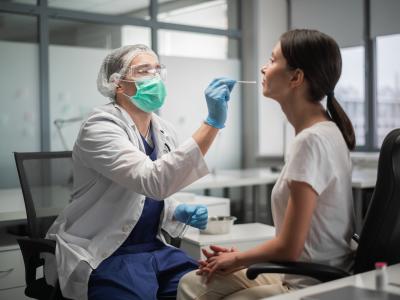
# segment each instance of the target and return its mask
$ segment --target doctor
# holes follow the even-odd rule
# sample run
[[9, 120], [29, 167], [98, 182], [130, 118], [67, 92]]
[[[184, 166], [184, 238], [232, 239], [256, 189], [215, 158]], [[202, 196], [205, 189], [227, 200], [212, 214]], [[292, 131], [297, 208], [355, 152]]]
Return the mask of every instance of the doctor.
[[175, 295], [179, 279], [186, 273], [197, 268], [197, 263], [180, 250], [167, 244], [163, 232], [175, 237], [181, 232], [185, 223], [196, 228], [205, 228], [207, 221], [207, 210], [206, 206], [179, 204], [170, 196], [209, 172], [203, 157], [211, 145], [219, 129], [223, 128], [227, 117], [227, 103], [235, 81], [226, 79], [216, 79], [206, 88], [205, 95], [209, 113], [204, 123], [185, 143], [178, 145], [176, 134], [171, 125], [153, 113], [163, 105], [166, 94], [164, 83], [165, 67], [159, 64], [157, 55], [143, 44], [117, 48], [106, 57], [100, 69], [97, 82], [100, 93], [110, 99], [110, 103], [95, 109], [82, 126], [73, 149], [74, 188], [71, 202], [59, 216], [49, 230], [46, 237], [56, 240], [56, 261], [46, 261], [46, 277], [51, 278], [50, 269], [56, 265], [60, 286], [64, 297], [75, 299], [154, 299]]

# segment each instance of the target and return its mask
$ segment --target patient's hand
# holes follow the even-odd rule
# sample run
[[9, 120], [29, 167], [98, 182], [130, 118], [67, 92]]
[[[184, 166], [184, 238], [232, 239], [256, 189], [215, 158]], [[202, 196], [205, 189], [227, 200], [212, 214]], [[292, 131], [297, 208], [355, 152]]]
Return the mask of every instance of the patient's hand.
[[230, 249], [218, 246], [212, 245], [211, 244], [210, 249], [214, 252], [211, 252], [205, 249], [202, 249], [203, 255], [207, 258], [205, 261], [201, 260], [198, 262], [200, 263], [199, 270], [195, 273], [198, 275], [206, 276], [209, 283], [214, 273], [225, 275], [232, 273], [244, 268], [244, 266], [238, 266], [236, 258], [238, 249], [234, 247], [230, 248]]
[[212, 252], [211, 252], [206, 249], [205, 248], [201, 249], [203, 254], [206, 258], [206, 260], [199, 260], [199, 265], [200, 263], [199, 270], [195, 273], [198, 275], [204, 275], [208, 273], [203, 271], [205, 267], [206, 267], [208, 263], [207, 261], [212, 257], [220, 255], [221, 253], [225, 253], [238, 251], [235, 247], [231, 247], [230, 249], [223, 247], [215, 245], [210, 245], [209, 247]]

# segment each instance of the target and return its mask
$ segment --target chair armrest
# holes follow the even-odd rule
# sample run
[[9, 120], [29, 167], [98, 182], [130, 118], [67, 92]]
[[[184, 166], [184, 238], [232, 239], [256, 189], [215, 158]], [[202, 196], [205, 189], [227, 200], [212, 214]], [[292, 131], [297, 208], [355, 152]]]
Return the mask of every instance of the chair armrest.
[[360, 238], [360, 236], [358, 234], [354, 233], [352, 237], [352, 240], [358, 244], [359, 244]]
[[56, 243], [54, 240], [39, 238], [34, 238], [22, 237], [17, 239], [18, 242], [22, 252], [27, 251], [28, 251], [34, 254], [47, 253], [55, 254]]
[[44, 264], [44, 260], [40, 256], [41, 253], [46, 253], [55, 254], [56, 242], [53, 240], [38, 238], [32, 238], [24, 237], [16, 239], [20, 247], [24, 261], [25, 269], [25, 276], [27, 287], [36, 280], [36, 269]]
[[337, 268], [325, 265], [312, 263], [302, 262], [270, 262], [268, 263], [262, 263], [251, 265], [247, 270], [246, 274], [249, 279], [255, 279], [259, 274], [264, 273], [271, 273], [292, 274], [308, 276], [316, 279], [322, 282], [325, 282], [345, 277], [352, 274]]

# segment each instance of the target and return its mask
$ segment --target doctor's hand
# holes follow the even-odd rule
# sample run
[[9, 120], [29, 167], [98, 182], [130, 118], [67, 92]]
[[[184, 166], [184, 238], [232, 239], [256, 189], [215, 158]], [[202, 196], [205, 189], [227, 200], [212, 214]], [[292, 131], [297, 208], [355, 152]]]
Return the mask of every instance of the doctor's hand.
[[174, 214], [175, 219], [181, 222], [189, 225], [196, 228], [201, 229], [205, 229], [207, 224], [208, 218], [208, 210], [206, 206], [202, 205], [195, 205], [181, 204], [176, 207]]
[[227, 103], [230, 98], [230, 94], [236, 82], [237, 81], [227, 78], [216, 78], [208, 86], [205, 91], [205, 96], [207, 104], [208, 110], [208, 116], [205, 121], [208, 124], [213, 127], [220, 129], [225, 127], [225, 122], [227, 118]]

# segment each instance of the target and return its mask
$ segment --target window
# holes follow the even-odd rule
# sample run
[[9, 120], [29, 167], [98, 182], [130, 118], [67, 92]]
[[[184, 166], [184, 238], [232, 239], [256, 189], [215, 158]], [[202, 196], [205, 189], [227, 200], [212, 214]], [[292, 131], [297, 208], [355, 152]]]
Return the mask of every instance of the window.
[[400, 46], [400, 34], [377, 37], [376, 41], [377, 57], [377, 78], [376, 101], [377, 105], [376, 116], [376, 147], [380, 147], [384, 138], [392, 129], [400, 127], [400, 64], [399, 60]]
[[370, 129], [373, 137], [373, 147], [379, 149], [385, 136], [393, 129], [400, 126], [400, 65], [399, 61], [400, 41], [400, 20], [397, 13], [400, 9], [400, 1], [394, 0], [386, 0], [383, 6], [382, 1], [376, 0], [370, 0], [371, 22], [370, 37], [375, 47], [372, 49], [374, 54], [374, 80], [373, 84], [374, 88], [374, 96], [371, 102], [375, 110], [373, 115], [374, 119], [374, 127]]
[[[160, 0], [159, 9], [158, 20], [164, 22], [221, 29], [236, 29], [238, 25], [237, 19], [237, 10], [238, 2], [235, 0], [220, 0], [192, 2], [190, 6], [186, 1], [173, 1], [169, 0], [165, 1]], [[221, 59], [238, 57], [238, 45], [237, 40], [228, 38], [227, 36], [169, 30], [159, 30], [158, 41], [160, 55]]]
[[116, 25], [105, 25], [89, 23], [60, 20], [55, 20], [51, 19], [49, 22], [49, 38], [51, 44], [62, 45], [76, 46], [92, 48], [109, 49], [117, 48], [123, 45], [141, 43], [150, 46], [150, 29], [145, 27], [141, 27], [124, 25], [120, 26]]
[[[5, 176], [0, 181], [0, 188], [18, 184], [12, 151], [50, 151], [71, 150], [82, 119], [96, 106], [108, 102], [97, 90], [96, 80], [102, 60], [110, 51], [123, 45], [140, 43], [148, 45], [159, 54], [169, 55], [162, 58], [173, 60], [179, 56], [180, 61], [172, 66], [177, 70], [185, 60], [185, 56], [196, 57], [200, 60], [206, 58], [227, 60], [223, 62], [232, 69], [226, 73], [238, 78], [238, 54], [240, 35], [238, 28], [238, 0], [189, 1], [183, 0], [125, 0], [105, 1], [49, 0], [41, 2], [40, 9], [33, 6], [27, 9], [27, 4], [38, 4], [38, 0], [8, 0], [5, 6], [0, 5], [0, 45], [2, 68], [0, 72], [2, 92], [2, 99], [11, 100], [14, 105], [6, 106], [0, 114], [1, 134], [9, 143], [0, 145], [0, 162], [1, 170], [13, 176]], [[154, 16], [150, 16], [150, 1], [158, 13], [159, 20]], [[43, 20], [41, 29], [38, 33], [38, 19]], [[23, 82], [14, 80], [24, 74]], [[173, 77], [169, 75], [170, 83], [174, 82]], [[37, 34], [43, 34], [39, 40]], [[186, 43], [181, 42], [182, 37]]]
[[170, 0], [166, 1], [160, 1], [158, 19], [159, 21], [180, 24], [215, 28], [222, 29], [237, 29], [238, 25], [237, 18], [237, 10], [238, 2], [234, 0], [224, 0], [202, 1], [197, 1], [200, 3], [189, 5], [184, 1], [173, 1]]
[[10, 2], [23, 4], [36, 5], [37, 3], [37, 1], [35, 0], [9, 0], [6, 2]]
[[[363, 0], [337, 0], [333, 1], [327, 0], [290, 0], [289, 6], [290, 24], [292, 29], [296, 28], [315, 29], [331, 36], [338, 44], [341, 49], [343, 65], [342, 74], [334, 92], [339, 102], [350, 118], [355, 128], [357, 146], [365, 146], [367, 132], [366, 111], [365, 83], [364, 50], [363, 29], [364, 31]], [[259, 105], [258, 129], [258, 148], [260, 156], [279, 157], [287, 154], [294, 136], [293, 127], [287, 123], [286, 119], [277, 103], [270, 101], [261, 101]], [[271, 124], [275, 125], [271, 131]]]
[[0, 148], [0, 168], [1, 172], [0, 181], [0, 189], [14, 188], [19, 187], [19, 182], [12, 152], [19, 151], [23, 152], [40, 150], [39, 79], [39, 51], [37, 41], [37, 18], [30, 16], [7, 14], [0, 13], [0, 18], [8, 29], [0, 31], [0, 85], [2, 104], [2, 108], [0, 111], [0, 135], [1, 139]]
[[[94, 107], [109, 102], [97, 90], [96, 79], [102, 62], [110, 50], [124, 45], [140, 43], [150, 45], [150, 28], [131, 26], [110, 26], [87, 23], [55, 20], [49, 20], [50, 34], [49, 60], [50, 94], [50, 130], [51, 150], [71, 150], [83, 119], [91, 112]], [[60, 63], [68, 60], [68, 64]]]
[[160, 30], [158, 43], [159, 45], [159, 52], [161, 55], [190, 57], [209, 58], [221, 59], [238, 57], [238, 44], [236, 40], [230, 39], [225, 36], [221, 36], [205, 34], [167, 30]]
[[342, 72], [341, 77], [335, 89], [335, 94], [339, 102], [351, 120], [355, 130], [356, 138], [356, 147], [365, 146], [366, 140], [366, 104], [364, 76], [365, 72], [364, 62], [363, 19], [363, 0], [357, 0], [350, 1], [342, 0], [333, 1], [325, 0], [292, 0], [292, 22], [293, 28], [303, 28], [316, 29], [329, 35], [335, 39], [341, 49], [342, 59]]
[[80, 11], [95, 13], [115, 15], [126, 16], [130, 16], [147, 19], [149, 18], [149, 6], [150, 0], [120, 0], [106, 1], [88, 0], [82, 1], [60, 0], [48, 0], [49, 7]]
[[351, 120], [355, 130], [357, 146], [364, 146], [365, 144], [366, 125], [365, 120], [365, 92], [364, 69], [364, 47], [360, 46], [356, 47], [341, 48], [342, 60], [342, 72], [341, 77], [336, 87], [335, 92], [336, 97]]
[[0, 41], [9, 41], [21, 43], [32, 43], [37, 45], [38, 40], [37, 25], [37, 18], [31, 16], [17, 15], [5, 13], [0, 13]]

